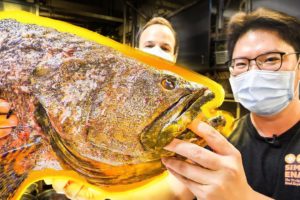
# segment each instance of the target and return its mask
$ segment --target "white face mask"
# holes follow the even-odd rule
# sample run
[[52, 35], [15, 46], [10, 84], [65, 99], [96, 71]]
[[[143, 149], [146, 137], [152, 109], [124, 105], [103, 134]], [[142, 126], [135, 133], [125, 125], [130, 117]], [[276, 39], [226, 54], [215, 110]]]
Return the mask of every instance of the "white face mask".
[[141, 50], [147, 53], [157, 56], [169, 61], [174, 62], [175, 62], [175, 56], [173, 56], [170, 54], [162, 50], [160, 47], [156, 46], [151, 48], [147, 47], [141, 48]]
[[229, 79], [234, 96], [235, 100], [241, 103], [244, 107], [252, 112], [262, 116], [268, 116], [276, 114], [280, 112], [288, 106], [289, 102], [293, 99], [294, 95], [294, 91], [295, 71], [273, 71], [255, 70], [251, 70], [236, 77], [231, 77]]

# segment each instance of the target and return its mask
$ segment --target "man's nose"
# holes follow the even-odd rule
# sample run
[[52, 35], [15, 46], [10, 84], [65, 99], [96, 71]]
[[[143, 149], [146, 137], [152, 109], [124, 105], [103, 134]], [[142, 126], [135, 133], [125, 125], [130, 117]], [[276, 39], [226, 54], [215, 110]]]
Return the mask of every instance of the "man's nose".
[[155, 49], [159, 50], [164, 51], [160, 45], [158, 43], [155, 47]]
[[250, 60], [249, 65], [249, 71], [253, 69], [257, 70], [258, 69], [260, 68], [258, 67], [256, 61], [254, 60]]

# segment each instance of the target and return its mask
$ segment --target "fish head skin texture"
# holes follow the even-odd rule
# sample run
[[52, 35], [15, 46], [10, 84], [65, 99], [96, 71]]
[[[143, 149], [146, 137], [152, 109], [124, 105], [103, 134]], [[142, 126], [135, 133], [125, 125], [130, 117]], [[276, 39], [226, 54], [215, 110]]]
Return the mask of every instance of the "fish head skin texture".
[[[89, 52], [81, 59], [69, 59], [57, 64], [49, 60], [37, 67], [32, 78], [35, 94], [46, 111], [50, 121], [59, 136], [60, 140], [66, 148], [78, 156], [112, 165], [134, 164], [160, 159], [156, 146], [150, 143], [154, 140], [158, 141], [160, 132], [172, 124], [177, 123], [178, 116], [182, 115], [190, 103], [196, 101], [207, 89], [201, 85], [187, 81], [176, 75], [166, 71], [158, 70], [132, 59], [125, 57], [109, 48], [103, 46]], [[176, 136], [169, 135], [169, 140]]]

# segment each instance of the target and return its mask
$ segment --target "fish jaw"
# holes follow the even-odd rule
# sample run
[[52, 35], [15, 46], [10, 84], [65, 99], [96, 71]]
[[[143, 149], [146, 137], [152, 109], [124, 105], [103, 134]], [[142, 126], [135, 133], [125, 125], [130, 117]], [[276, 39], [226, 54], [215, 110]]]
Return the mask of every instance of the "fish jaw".
[[[199, 113], [201, 113], [201, 106], [207, 102], [214, 98], [214, 94], [206, 88], [201, 88], [203, 89], [198, 91], [194, 94], [188, 95], [180, 100], [175, 106], [168, 111], [170, 116], [166, 115], [166, 120], [162, 117], [156, 121], [147, 129], [141, 135], [141, 142], [146, 151], [152, 152], [157, 155], [150, 159], [159, 159], [161, 155], [163, 147], [165, 146], [175, 138], [185, 131], [187, 126], [192, 120], [196, 118]], [[164, 123], [164, 126], [160, 125]]]
[[214, 94], [210, 91], [209, 90], [205, 90], [196, 100], [192, 101], [188, 107], [175, 119], [177, 120], [172, 121], [164, 127], [158, 136], [156, 148], [156, 150], [160, 150], [169, 143], [176, 137], [177, 137], [185, 131], [187, 127], [187, 125], [191, 123], [197, 116], [201, 111], [201, 106], [214, 98]]

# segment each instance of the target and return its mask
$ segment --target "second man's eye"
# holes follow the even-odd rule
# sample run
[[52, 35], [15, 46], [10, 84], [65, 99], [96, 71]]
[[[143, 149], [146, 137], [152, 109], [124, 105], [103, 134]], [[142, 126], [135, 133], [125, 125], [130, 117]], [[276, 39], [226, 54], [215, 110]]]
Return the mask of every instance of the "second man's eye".
[[170, 52], [172, 50], [170, 48], [163, 46], [159, 47], [164, 51], [166, 52]]
[[145, 48], [153, 48], [155, 46], [152, 44], [149, 44], [145, 45]]

